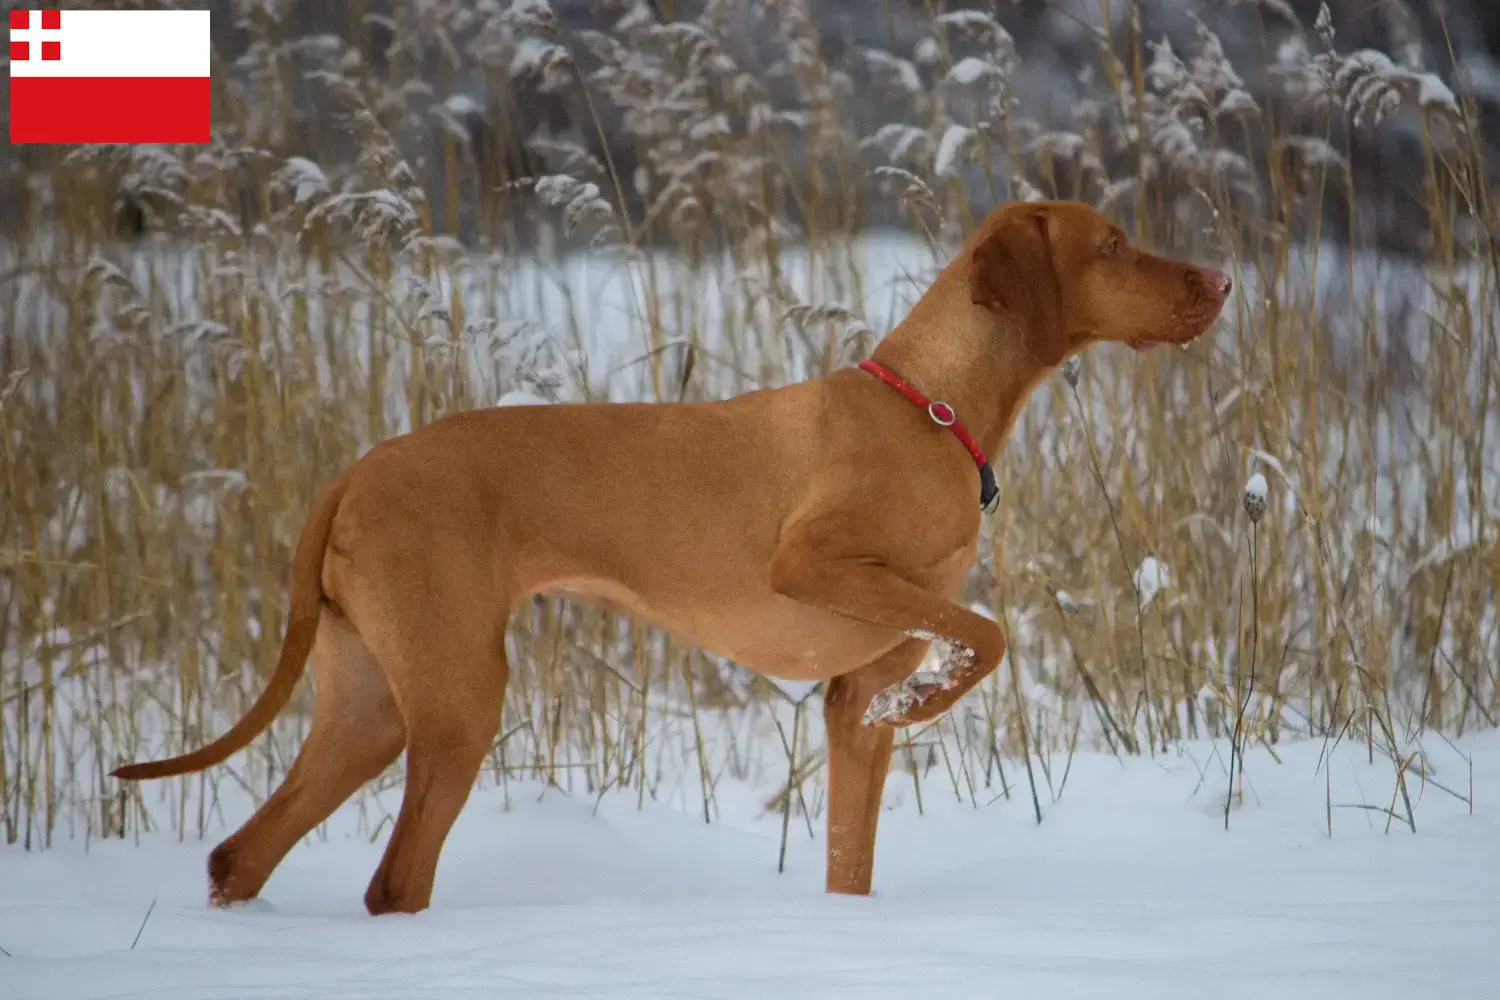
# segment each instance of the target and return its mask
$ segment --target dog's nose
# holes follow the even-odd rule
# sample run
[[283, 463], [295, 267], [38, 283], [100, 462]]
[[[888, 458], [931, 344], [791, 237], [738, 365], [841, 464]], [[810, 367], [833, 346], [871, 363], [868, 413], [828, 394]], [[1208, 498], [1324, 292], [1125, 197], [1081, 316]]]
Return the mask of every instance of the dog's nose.
[[1203, 277], [1206, 284], [1213, 292], [1222, 298], [1227, 298], [1232, 289], [1232, 279], [1223, 271], [1216, 269], [1204, 269]]

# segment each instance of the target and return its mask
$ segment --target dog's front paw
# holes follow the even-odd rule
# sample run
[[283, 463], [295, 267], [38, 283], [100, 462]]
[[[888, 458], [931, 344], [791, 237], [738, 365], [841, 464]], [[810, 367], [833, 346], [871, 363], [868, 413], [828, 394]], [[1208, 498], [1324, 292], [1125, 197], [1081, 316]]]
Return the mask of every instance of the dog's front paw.
[[924, 703], [926, 699], [941, 688], [941, 685], [914, 675], [881, 691], [874, 696], [862, 719], [863, 725], [870, 726], [899, 727], [912, 724], [912, 713]]

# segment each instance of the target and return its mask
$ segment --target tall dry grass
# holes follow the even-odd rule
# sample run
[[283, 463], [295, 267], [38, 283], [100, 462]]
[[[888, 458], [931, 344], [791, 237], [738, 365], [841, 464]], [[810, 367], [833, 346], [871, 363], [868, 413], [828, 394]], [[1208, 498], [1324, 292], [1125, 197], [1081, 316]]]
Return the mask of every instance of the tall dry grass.
[[[1276, 93], [1252, 97], [1207, 26], [1181, 54], [1147, 36], [1129, 0], [1098, 0], [1093, 63], [1079, 68], [1086, 98], [1039, 121], [1010, 86], [1023, 54], [988, 13], [939, 6], [911, 52], [858, 51], [830, 64], [802, 0], [712, 0], [667, 23], [642, 4], [608, 4], [611, 32], [563, 32], [544, 0], [427, 0], [378, 15], [355, 3], [349, 24], [391, 31], [379, 69], [339, 35], [287, 37], [267, 4], [231, 5], [251, 44], [235, 64], [217, 64], [216, 142], [200, 148], [75, 147], [13, 165], [22, 228], [0, 248], [0, 838], [36, 848], [70, 836], [197, 835], [220, 821], [225, 803], [264, 796], [285, 770], [306, 727], [306, 692], [268, 735], [219, 769], [173, 781], [126, 788], [105, 777], [116, 761], [174, 752], [214, 737], [255, 698], [282, 639], [289, 555], [314, 491], [374, 442], [461, 408], [538, 399], [711, 398], [815, 375], [858, 358], [895, 322], [974, 222], [971, 201], [1071, 197], [1105, 209], [1146, 245], [1221, 263], [1239, 279], [1222, 327], [1189, 350], [1136, 358], [1098, 348], [1038, 390], [998, 465], [1003, 494], [965, 598], [1006, 624], [1012, 647], [1005, 667], [940, 722], [907, 736], [899, 759], [923, 795], [1056, 797], [1077, 747], [1153, 755], [1191, 738], [1227, 741], [1229, 768], [1245, 745], [1302, 736], [1359, 740], [1402, 772], [1420, 767], [1420, 739], [1495, 724], [1499, 535], [1492, 496], [1500, 298], [1496, 169], [1484, 161], [1474, 113], [1404, 48], [1398, 56], [1342, 51], [1328, 17], [1308, 26], [1267, 2]], [[713, 819], [724, 780], [772, 790], [771, 806], [810, 825], [822, 806], [816, 690], [776, 685], [610, 614], [541, 599], [517, 609], [510, 639], [513, 679], [486, 783], [536, 776], [579, 792], [671, 800]], [[1348, 165], [1348, 138], [1383, 121], [1410, 130], [1426, 151], [1427, 256], [1392, 260], [1358, 243], [1361, 196]], [[899, 120], [862, 124], [844, 112], [854, 87], [883, 88], [905, 111]], [[518, 109], [542, 97], [568, 110], [568, 128], [517, 135]], [[335, 121], [298, 122], [298, 100], [314, 90], [340, 109]], [[606, 123], [623, 123], [632, 162], [601, 153]], [[868, 233], [863, 220], [897, 205], [907, 234]], [[1347, 213], [1353, 246], [1333, 245], [1319, 228], [1330, 212]]]

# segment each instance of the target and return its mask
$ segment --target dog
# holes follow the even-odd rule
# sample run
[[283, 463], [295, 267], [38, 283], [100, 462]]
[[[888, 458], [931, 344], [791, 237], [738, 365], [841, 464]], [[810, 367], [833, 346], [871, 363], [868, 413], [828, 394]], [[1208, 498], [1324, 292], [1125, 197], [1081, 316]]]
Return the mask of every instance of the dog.
[[[1211, 329], [1232, 290], [1227, 274], [1142, 251], [1111, 221], [1081, 202], [1020, 202], [994, 209], [869, 359], [819, 378], [711, 402], [567, 404], [485, 408], [451, 415], [373, 447], [326, 488], [308, 515], [291, 564], [288, 624], [276, 669], [250, 710], [217, 741], [175, 758], [119, 767], [112, 775], [130, 781], [179, 775], [216, 765], [255, 739], [286, 705], [310, 656], [316, 681], [313, 727], [280, 787], [209, 856], [210, 901], [220, 906], [254, 898], [291, 847], [406, 751], [403, 804], [364, 900], [371, 915], [428, 908], [440, 852], [497, 733], [508, 676], [504, 637], [513, 606], [534, 594], [572, 599], [628, 615], [770, 677], [823, 683], [828, 755], [827, 892], [864, 895], [871, 891], [879, 808], [896, 728], [937, 718], [994, 669], [1007, 651], [1002, 627], [954, 601], [977, 552], [982, 510], [996, 494], [991, 465], [1031, 391], [1070, 356], [1099, 341], [1137, 349], [1190, 342]], [[939, 671], [916, 671], [934, 642], [941, 654]]]

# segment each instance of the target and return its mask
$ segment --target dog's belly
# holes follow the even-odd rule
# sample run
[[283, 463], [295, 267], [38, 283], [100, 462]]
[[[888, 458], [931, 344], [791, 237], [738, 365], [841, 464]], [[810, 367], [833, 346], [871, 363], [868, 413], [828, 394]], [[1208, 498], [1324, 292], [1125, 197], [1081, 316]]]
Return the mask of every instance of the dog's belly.
[[787, 680], [813, 681], [838, 676], [870, 663], [908, 638], [887, 628], [864, 624], [797, 602], [770, 591], [707, 607], [653, 606], [615, 581], [581, 580], [558, 581], [537, 592], [543, 595], [573, 600], [629, 616], [766, 676]]

